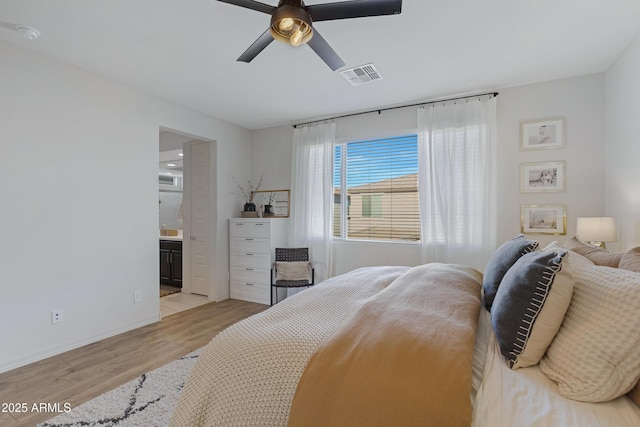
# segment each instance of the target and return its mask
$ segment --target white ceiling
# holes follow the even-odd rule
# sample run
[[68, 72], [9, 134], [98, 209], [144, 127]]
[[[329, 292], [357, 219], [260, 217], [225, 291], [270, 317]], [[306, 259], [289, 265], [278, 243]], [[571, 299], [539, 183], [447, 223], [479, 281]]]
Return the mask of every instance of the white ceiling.
[[[144, 91], [249, 129], [256, 129], [365, 110], [572, 76], [605, 71], [640, 30], [640, 0], [404, 0], [401, 15], [320, 22], [314, 26], [333, 47], [349, 67], [374, 62], [384, 80], [353, 87], [337, 72], [332, 72], [308, 46], [294, 48], [274, 41], [249, 64], [236, 62], [237, 57], [269, 26], [269, 15], [212, 0], [0, 0], [0, 39], [78, 66]], [[37, 28], [42, 36], [36, 40], [27, 40], [10, 28], [14, 23]], [[275, 6], [277, 0], [262, 0]], [[326, 2], [309, 0], [307, 5]]]

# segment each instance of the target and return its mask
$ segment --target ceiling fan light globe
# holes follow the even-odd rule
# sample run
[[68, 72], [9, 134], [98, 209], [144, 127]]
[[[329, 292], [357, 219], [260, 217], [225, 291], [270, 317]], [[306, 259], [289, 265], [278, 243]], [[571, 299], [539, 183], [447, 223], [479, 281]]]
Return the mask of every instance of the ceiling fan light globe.
[[298, 30], [296, 30], [292, 35], [290, 38], [290, 44], [294, 46], [299, 46], [301, 43], [303, 39], [303, 35], [302, 31]]
[[313, 34], [310, 15], [302, 8], [289, 5], [282, 5], [272, 15], [270, 31], [274, 39], [294, 46], [298, 46], [308, 42]]
[[286, 17], [286, 18], [281, 19], [278, 23], [278, 27], [280, 31], [285, 32], [290, 31], [293, 29], [294, 25], [294, 20], [291, 18]]

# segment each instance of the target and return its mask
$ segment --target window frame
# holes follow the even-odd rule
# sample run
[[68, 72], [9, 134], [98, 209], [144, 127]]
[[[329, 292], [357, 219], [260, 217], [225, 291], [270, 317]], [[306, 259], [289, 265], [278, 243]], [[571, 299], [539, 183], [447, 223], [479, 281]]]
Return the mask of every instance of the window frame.
[[[388, 239], [383, 239], [348, 237], [348, 222], [351, 205], [351, 196], [347, 192], [348, 189], [346, 180], [348, 156], [344, 155], [346, 146], [351, 143], [364, 142], [388, 139], [390, 140], [403, 138], [413, 136], [416, 140], [416, 150], [418, 142], [417, 128], [407, 130], [383, 134], [355, 135], [349, 138], [343, 137], [338, 140], [334, 143], [334, 166], [338, 165], [335, 158], [336, 152], [336, 147], [341, 147], [340, 168], [340, 192], [337, 197], [342, 200], [345, 194], [349, 203], [339, 203], [340, 215], [340, 231], [339, 236], [334, 234], [332, 239], [343, 242], [407, 245], [415, 246], [421, 244], [421, 238], [414, 240]], [[422, 224], [420, 217], [421, 213], [418, 206], [418, 236], [422, 236], [421, 228]], [[331, 205], [332, 211], [332, 216], [335, 220], [335, 203]], [[416, 162], [418, 160], [418, 155], [416, 151]], [[336, 172], [334, 171], [333, 177], [336, 178]], [[415, 173], [418, 173], [418, 165]], [[334, 189], [337, 188], [334, 181]], [[419, 188], [418, 191], [418, 201], [419, 199]], [[371, 193], [374, 194], [383, 194], [381, 193]]]

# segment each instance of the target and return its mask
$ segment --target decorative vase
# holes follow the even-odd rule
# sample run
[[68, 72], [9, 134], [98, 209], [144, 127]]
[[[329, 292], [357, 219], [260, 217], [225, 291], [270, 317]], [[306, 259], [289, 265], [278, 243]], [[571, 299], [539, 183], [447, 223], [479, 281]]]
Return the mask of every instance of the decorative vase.
[[268, 204], [266, 205], [264, 205], [264, 216], [273, 216], [272, 207], [272, 205]]
[[245, 203], [244, 206], [244, 211], [247, 212], [255, 212], [256, 210], [256, 205], [253, 203]]

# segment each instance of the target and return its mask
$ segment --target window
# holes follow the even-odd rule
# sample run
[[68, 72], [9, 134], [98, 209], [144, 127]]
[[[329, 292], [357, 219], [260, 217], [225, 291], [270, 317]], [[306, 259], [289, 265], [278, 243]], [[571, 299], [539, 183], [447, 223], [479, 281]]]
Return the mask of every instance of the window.
[[382, 194], [372, 194], [370, 195], [362, 195], [362, 217], [382, 217]]
[[334, 155], [334, 236], [346, 239], [390, 241], [418, 241], [420, 237], [420, 225], [418, 187], [417, 135], [404, 136], [371, 140], [348, 142], [336, 145]]

